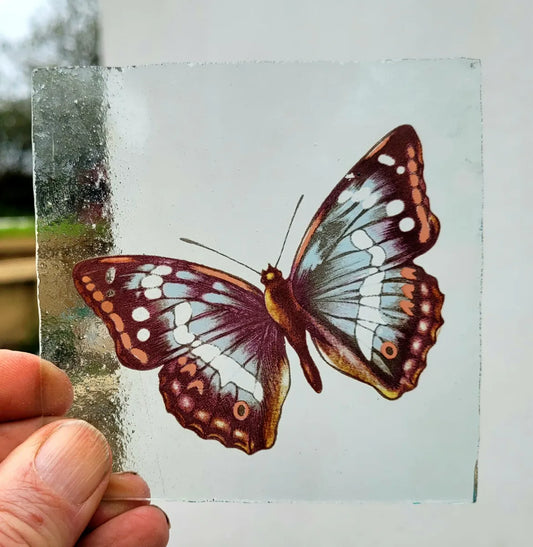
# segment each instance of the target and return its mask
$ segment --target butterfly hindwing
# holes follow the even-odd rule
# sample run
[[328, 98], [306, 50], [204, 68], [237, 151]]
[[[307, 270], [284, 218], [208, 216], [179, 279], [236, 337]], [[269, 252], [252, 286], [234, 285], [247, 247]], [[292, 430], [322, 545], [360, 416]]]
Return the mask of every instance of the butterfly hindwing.
[[396, 398], [415, 386], [419, 374], [425, 366], [427, 350], [435, 343], [437, 330], [443, 324], [440, 313], [443, 299], [435, 279], [411, 261], [425, 252], [437, 241], [440, 223], [430, 209], [423, 174], [422, 146], [412, 126], [401, 126], [391, 132], [348, 172], [320, 207], [303, 238], [292, 268], [291, 276], [295, 297], [308, 314], [309, 327], [315, 344], [329, 363], [343, 372], [372, 385], [386, 398]]
[[373, 386], [385, 397], [394, 399], [416, 386], [420, 372], [425, 368], [427, 352], [436, 340], [437, 332], [442, 324], [441, 314], [442, 298], [435, 278], [429, 275], [419, 266], [414, 265], [384, 270], [324, 295], [313, 303], [315, 307], [309, 317], [309, 324], [313, 340], [325, 360], [341, 371]]
[[160, 389], [167, 409], [185, 427], [193, 430], [203, 438], [215, 438], [227, 446], [240, 448], [248, 453], [273, 446], [282, 405], [289, 387], [289, 375], [283, 337], [265, 309], [262, 292], [243, 280], [213, 269], [181, 260], [141, 255], [96, 258], [79, 263], [74, 270], [74, 280], [80, 294], [98, 316], [103, 319], [114, 341], [119, 360], [129, 368], [148, 369], [160, 366]]

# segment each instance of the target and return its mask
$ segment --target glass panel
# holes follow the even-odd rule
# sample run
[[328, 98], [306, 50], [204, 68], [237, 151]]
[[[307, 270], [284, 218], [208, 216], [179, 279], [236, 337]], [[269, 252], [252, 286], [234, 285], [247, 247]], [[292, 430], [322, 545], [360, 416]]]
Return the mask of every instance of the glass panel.
[[[354, 64], [308, 63], [190, 64], [117, 69], [42, 69], [34, 77], [34, 136], [42, 354], [68, 371], [75, 385], [76, 405], [71, 414], [86, 418], [104, 431], [114, 448], [116, 469], [135, 469], [149, 481], [153, 496], [189, 500], [280, 500], [471, 501], [478, 444], [479, 324], [481, 264], [481, 131], [479, 63], [465, 59]], [[267, 311], [259, 272], [277, 260], [291, 215], [301, 194], [305, 196], [296, 214], [278, 267], [291, 282], [295, 300], [277, 294], [267, 274]], [[301, 373], [299, 354], [316, 389], [316, 373], [303, 348], [303, 327], [308, 328], [307, 345], [324, 387], [318, 396]], [[279, 408], [289, 384], [284, 358], [283, 332], [289, 337], [290, 387], [277, 427]], [[249, 268], [179, 238], [189, 238], [247, 264]], [[340, 179], [341, 184], [304, 234], [315, 214]], [[444, 323], [433, 346], [440, 319], [441, 291], [445, 296], [442, 312]], [[80, 266], [73, 272], [80, 260], [119, 255]], [[366, 151], [396, 127], [380, 148]], [[328, 367], [309, 337], [317, 339]], [[424, 177], [418, 136], [424, 149]]]

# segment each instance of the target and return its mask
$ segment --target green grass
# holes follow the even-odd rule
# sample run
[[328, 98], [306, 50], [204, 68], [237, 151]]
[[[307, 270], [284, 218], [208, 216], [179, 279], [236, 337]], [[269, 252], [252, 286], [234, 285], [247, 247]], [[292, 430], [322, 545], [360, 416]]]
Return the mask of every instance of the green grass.
[[0, 217], [0, 238], [19, 238], [34, 237], [35, 233], [34, 221], [33, 217]]
[[71, 219], [63, 219], [63, 220], [46, 225], [38, 225], [39, 235], [50, 236], [65, 236], [75, 238], [86, 236], [95, 236], [100, 237], [108, 232], [109, 227], [106, 223], [98, 222], [94, 228], [80, 222], [69, 220]]

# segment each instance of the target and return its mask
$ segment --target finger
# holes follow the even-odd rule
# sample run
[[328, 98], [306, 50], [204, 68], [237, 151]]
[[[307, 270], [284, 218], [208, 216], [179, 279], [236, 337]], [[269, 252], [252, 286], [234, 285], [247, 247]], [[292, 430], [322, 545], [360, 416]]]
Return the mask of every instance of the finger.
[[167, 516], [156, 506], [145, 506], [135, 508], [112, 519], [91, 532], [78, 543], [78, 547], [100, 547], [104, 545], [111, 545], [115, 547], [163, 547], [167, 545], [169, 537], [169, 525]]
[[0, 422], [29, 418], [43, 415], [61, 415], [66, 412], [72, 403], [73, 393], [71, 384], [66, 374], [51, 363], [31, 354], [0, 349]]
[[111, 470], [111, 455], [109, 447], [103, 435], [87, 423], [77, 420], [60, 420], [43, 427], [15, 449], [0, 465], [0, 545], [23, 545], [62, 546], [73, 545], [84, 529], [95, 511], [107, 486]]
[[149, 505], [150, 491], [148, 485], [139, 475], [129, 472], [112, 474], [103, 499], [88, 525], [88, 529], [93, 529], [99, 526], [121, 514], [134, 508], [145, 505]]
[[45, 425], [62, 418], [49, 416], [51, 417], [40, 417], [17, 421], [0, 423], [0, 462], [6, 458], [8, 454], [40, 428]]

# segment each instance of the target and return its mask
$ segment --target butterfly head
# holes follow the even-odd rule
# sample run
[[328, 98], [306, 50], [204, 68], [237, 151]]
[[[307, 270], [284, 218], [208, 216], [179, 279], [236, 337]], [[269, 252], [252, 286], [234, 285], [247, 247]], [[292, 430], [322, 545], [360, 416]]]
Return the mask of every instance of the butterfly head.
[[267, 268], [261, 272], [261, 283], [266, 286], [274, 284], [279, 281], [283, 279], [281, 271], [275, 267], [269, 264]]

